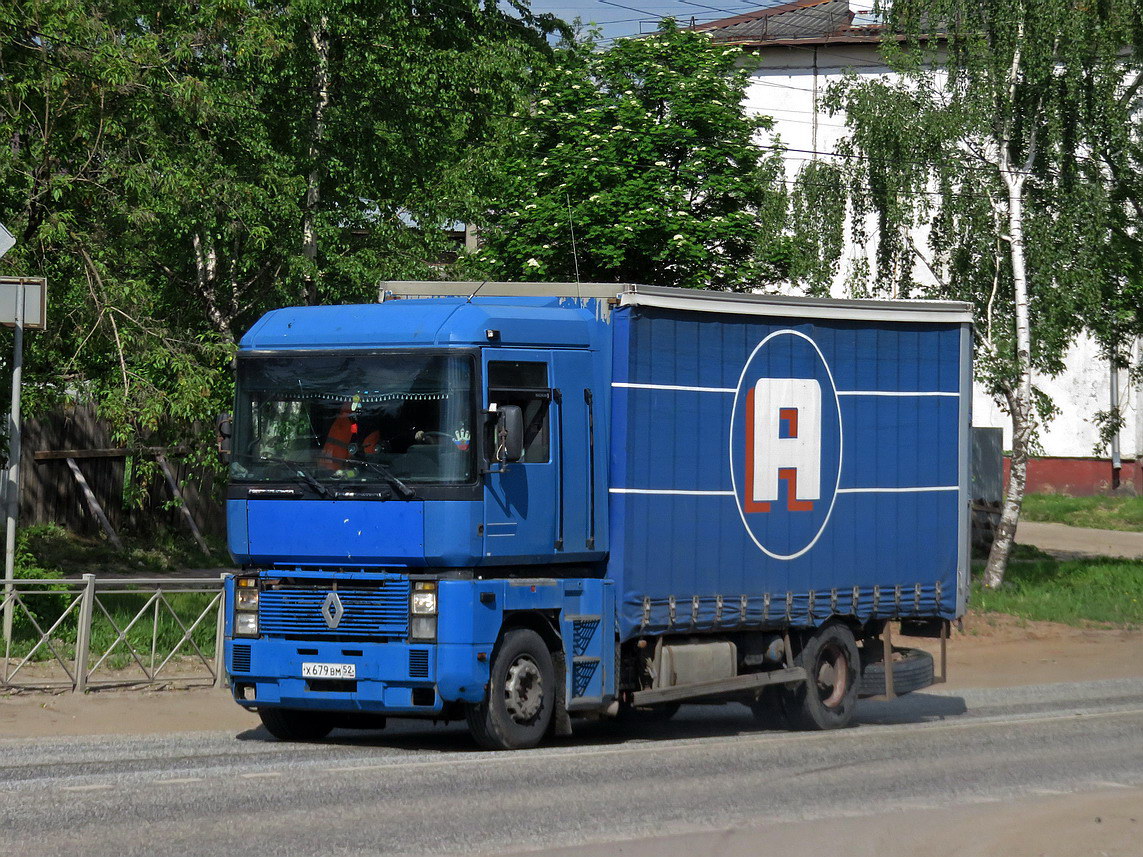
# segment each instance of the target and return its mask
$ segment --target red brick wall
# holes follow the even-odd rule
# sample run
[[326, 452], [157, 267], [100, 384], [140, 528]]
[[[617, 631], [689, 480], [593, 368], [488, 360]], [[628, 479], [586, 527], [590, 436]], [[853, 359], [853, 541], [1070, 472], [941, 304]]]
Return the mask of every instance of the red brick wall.
[[[1045, 458], [1031, 458], [1029, 464], [1027, 493], [1057, 493], [1075, 496], [1088, 496], [1111, 491], [1113, 474], [1110, 459], [1092, 458]], [[1133, 488], [1137, 493], [1143, 493], [1143, 462], [1124, 460], [1120, 472], [1120, 486]], [[1004, 461], [1004, 478], [1007, 485], [1010, 461], [1006, 455]]]

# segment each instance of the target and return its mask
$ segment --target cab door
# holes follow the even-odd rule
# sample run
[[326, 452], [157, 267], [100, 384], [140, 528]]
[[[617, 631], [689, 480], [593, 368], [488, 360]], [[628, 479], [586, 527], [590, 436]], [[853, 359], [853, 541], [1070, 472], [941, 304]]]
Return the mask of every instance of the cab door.
[[[521, 461], [504, 464], [491, 461], [485, 483], [484, 564], [543, 562], [557, 552], [560, 515], [558, 490], [559, 452], [553, 425], [555, 413], [552, 379], [552, 353], [548, 351], [517, 349], [506, 350], [488, 349], [483, 356], [487, 407], [513, 405], [520, 407], [524, 424], [524, 454]], [[490, 459], [495, 454], [490, 432], [494, 420], [489, 420], [483, 446]]]

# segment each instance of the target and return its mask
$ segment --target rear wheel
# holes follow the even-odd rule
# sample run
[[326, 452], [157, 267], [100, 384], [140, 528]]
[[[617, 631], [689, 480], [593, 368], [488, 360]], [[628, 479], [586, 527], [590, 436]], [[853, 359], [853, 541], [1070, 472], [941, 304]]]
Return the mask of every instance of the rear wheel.
[[524, 749], [536, 746], [545, 736], [552, 721], [556, 695], [555, 674], [551, 655], [541, 637], [530, 629], [514, 629], [504, 635], [494, 655], [490, 673], [489, 691], [484, 701], [467, 707], [466, 716], [471, 734], [480, 745], [489, 749]]
[[261, 707], [258, 712], [264, 726], [274, 737], [282, 741], [314, 741], [326, 737], [334, 726], [334, 718], [330, 713], [280, 708]]
[[808, 675], [806, 681], [787, 691], [784, 708], [791, 725], [795, 729], [816, 731], [846, 727], [851, 722], [856, 708], [859, 685], [860, 656], [852, 633], [845, 625], [833, 623], [818, 629], [808, 638], [795, 660], [795, 665], [803, 667]]

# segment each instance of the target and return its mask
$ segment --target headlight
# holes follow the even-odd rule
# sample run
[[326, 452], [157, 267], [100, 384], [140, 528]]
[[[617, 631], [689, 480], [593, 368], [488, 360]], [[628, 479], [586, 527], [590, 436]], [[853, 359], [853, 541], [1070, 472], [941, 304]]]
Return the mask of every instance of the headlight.
[[257, 613], [236, 613], [234, 619], [234, 636], [255, 637], [259, 636], [258, 617]]
[[436, 640], [437, 616], [414, 616], [411, 621], [410, 630], [410, 636], [411, 640], [426, 641]]
[[428, 591], [414, 591], [412, 594], [411, 609], [412, 614], [426, 616], [431, 615], [435, 615], [437, 611], [437, 596], [436, 592]]
[[243, 588], [236, 589], [236, 598], [235, 609], [239, 611], [247, 610], [254, 611], [258, 610], [259, 600], [259, 592], [257, 589]]

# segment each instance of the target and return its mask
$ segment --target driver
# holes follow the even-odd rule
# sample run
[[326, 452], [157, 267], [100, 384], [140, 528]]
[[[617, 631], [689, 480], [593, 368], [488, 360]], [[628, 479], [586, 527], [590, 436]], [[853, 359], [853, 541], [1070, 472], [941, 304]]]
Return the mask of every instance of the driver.
[[380, 436], [377, 429], [362, 437], [360, 433], [360, 425], [357, 412], [360, 407], [360, 397], [355, 395], [351, 400], [346, 402], [341, 408], [330, 429], [319, 457], [319, 463], [324, 467], [331, 470], [339, 470], [348, 459], [356, 457], [359, 453], [368, 454], [376, 454]]

